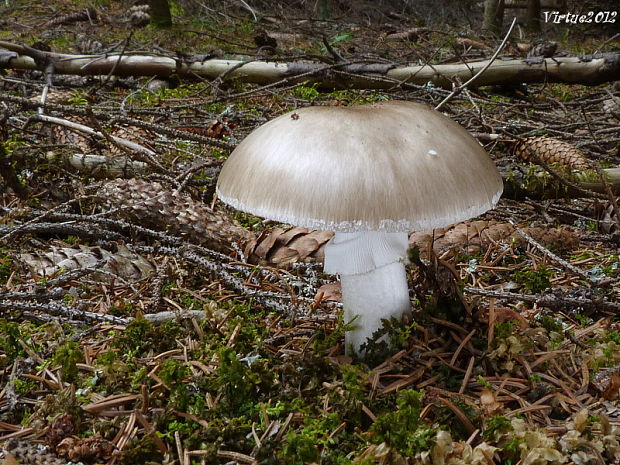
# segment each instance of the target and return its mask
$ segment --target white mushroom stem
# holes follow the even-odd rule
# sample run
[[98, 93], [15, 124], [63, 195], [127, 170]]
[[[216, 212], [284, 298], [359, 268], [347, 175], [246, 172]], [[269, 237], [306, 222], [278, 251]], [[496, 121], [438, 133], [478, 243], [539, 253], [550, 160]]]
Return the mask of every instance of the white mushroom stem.
[[344, 312], [344, 322], [351, 325], [355, 328], [345, 333], [346, 352], [360, 354], [360, 348], [375, 332], [383, 326], [382, 319], [396, 318], [400, 319], [411, 311], [405, 268], [405, 260], [408, 243], [408, 233], [387, 233], [376, 231], [350, 233], [336, 233], [325, 248], [324, 270], [328, 273], [340, 274]]

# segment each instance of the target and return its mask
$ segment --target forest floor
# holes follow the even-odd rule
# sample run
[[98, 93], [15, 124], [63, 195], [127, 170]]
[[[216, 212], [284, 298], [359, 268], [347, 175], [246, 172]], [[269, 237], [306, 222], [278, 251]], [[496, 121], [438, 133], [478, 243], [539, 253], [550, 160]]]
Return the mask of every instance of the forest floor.
[[[346, 356], [337, 278], [322, 273], [322, 243], [310, 233], [237, 212], [214, 200], [216, 174], [233, 148], [253, 129], [287, 111], [310, 105], [354, 105], [399, 99], [435, 106], [451, 92], [438, 87], [401, 84], [387, 90], [327, 89], [305, 83], [260, 86], [233, 80], [160, 80], [147, 77], [46, 76], [40, 71], [3, 70], [0, 59], [0, 179], [2, 209], [0, 263], [0, 437], [5, 463], [236, 464], [620, 464], [620, 292], [618, 199], [610, 186], [592, 192], [564, 178], [565, 189], [544, 189], [546, 180], [563, 176], [584, 161], [596, 185], [603, 170], [620, 166], [620, 86], [612, 82], [599, 85], [540, 84], [470, 88], [451, 99], [442, 111], [476, 136], [499, 167], [514, 167], [504, 183], [519, 183], [494, 209], [476, 219], [437, 231], [411, 234], [411, 263], [407, 268], [415, 321], [389, 328], [394, 348], [361, 360]], [[183, 52], [235, 59], [330, 61], [340, 56], [398, 63], [455, 63], [489, 58], [502, 39], [478, 33], [479, 11], [450, 25], [423, 21], [423, 16], [384, 9], [334, 10], [320, 21], [303, 1], [292, 6], [255, 2], [175, 2], [173, 28], [133, 27], [124, 1], [102, 0], [88, 2], [7, 0], [0, 8], [0, 40], [68, 54], [135, 52], [180, 56]], [[517, 28], [500, 57], [524, 56], [537, 38], [557, 41], [556, 57], [620, 51], [619, 36], [591, 25], [564, 27], [533, 38]], [[98, 141], [42, 120], [42, 114], [76, 122], [108, 134]], [[547, 162], [543, 171], [517, 158], [523, 143]], [[130, 140], [149, 150], [127, 150], [114, 145], [109, 134]], [[443, 2], [430, 16], [451, 7], [450, 19], [461, 15], [454, 2]], [[43, 95], [47, 106], [36, 111]]]

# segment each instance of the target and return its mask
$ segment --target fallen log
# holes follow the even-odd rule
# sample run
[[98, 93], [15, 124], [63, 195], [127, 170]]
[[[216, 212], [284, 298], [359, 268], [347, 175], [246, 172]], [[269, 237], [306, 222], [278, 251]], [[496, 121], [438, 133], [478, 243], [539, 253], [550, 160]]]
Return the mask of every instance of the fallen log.
[[[413, 66], [393, 63], [346, 62], [331, 64], [303, 61], [286, 62], [266, 61], [243, 61], [228, 59], [203, 59], [198, 56], [194, 59], [140, 54], [73, 55], [39, 51], [27, 46], [0, 40], [0, 67], [27, 70], [45, 70], [52, 66], [55, 74], [139, 76], [156, 76], [164, 78], [174, 75], [184, 78], [209, 78], [240, 79], [246, 82], [269, 84], [285, 80], [287, 84], [299, 82], [315, 83], [325, 87], [367, 88], [378, 89], [407, 84], [424, 85], [430, 82], [436, 87], [451, 88], [454, 82], [465, 82], [487, 65], [489, 60], [461, 63]], [[494, 61], [471, 85], [476, 86], [552, 82], [593, 85], [620, 79], [620, 53], [600, 53], [581, 57], [533, 58], [521, 59], [501, 58]]]
[[[552, 171], [560, 177], [559, 179], [540, 166], [532, 164], [526, 164], [506, 163], [498, 166], [504, 182], [504, 192], [502, 197], [518, 200], [526, 198], [539, 199], [566, 198], [574, 198], [594, 196], [594, 193], [606, 193], [605, 187], [595, 170], [588, 169], [574, 170], [565, 166], [554, 166]], [[612, 192], [620, 195], [620, 168], [607, 168], [601, 170]]]

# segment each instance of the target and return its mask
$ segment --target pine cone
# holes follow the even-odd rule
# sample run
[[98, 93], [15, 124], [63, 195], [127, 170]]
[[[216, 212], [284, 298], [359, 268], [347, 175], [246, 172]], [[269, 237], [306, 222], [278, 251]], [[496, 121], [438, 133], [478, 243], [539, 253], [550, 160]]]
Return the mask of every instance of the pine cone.
[[[145, 144], [145, 140], [153, 140], [154, 136], [151, 132], [145, 129], [133, 126], [124, 125], [115, 127], [111, 130], [110, 135], [121, 138], [134, 143], [144, 146]], [[115, 144], [111, 143], [109, 144], [109, 153], [114, 156], [125, 155], [126, 151]], [[125, 149], [131, 151], [131, 149], [127, 148]]]
[[254, 240], [254, 235], [224, 214], [212, 210], [205, 205], [192, 199], [189, 195], [181, 193], [176, 194], [158, 183], [135, 179], [124, 180], [120, 179], [105, 184], [98, 192], [98, 201], [109, 208], [121, 207], [118, 215], [136, 224], [157, 230], [162, 230], [173, 235], [185, 238], [189, 241], [226, 253], [233, 250], [231, 243], [235, 242], [242, 245]]
[[[492, 221], [479, 220], [459, 223], [445, 228], [439, 228], [432, 231], [414, 232], [409, 235], [409, 245], [419, 247], [422, 258], [429, 258], [429, 249], [431, 241], [436, 254], [441, 255], [448, 251], [475, 254], [500, 241], [514, 241], [521, 245], [526, 241], [515, 230], [511, 224]], [[287, 229], [278, 228], [264, 232], [254, 241], [250, 242], [246, 248], [246, 254], [251, 263], [284, 267], [298, 261], [323, 261], [323, 245], [334, 235], [330, 231], [312, 231], [298, 226]], [[569, 249], [578, 245], [578, 240], [574, 234], [560, 228], [541, 228], [533, 227], [521, 229], [543, 245], [557, 249]]]
[[[52, 91], [47, 94], [46, 98], [45, 103], [64, 105], [68, 103], [70, 99], [74, 98], [75, 94], [71, 92], [67, 91]], [[41, 100], [41, 95], [36, 95], [28, 99], [32, 102], [39, 104]]]
[[59, 458], [47, 449], [41, 449], [35, 444], [13, 438], [8, 440], [4, 445], [3, 450], [5, 454], [9, 454], [19, 461], [19, 463], [31, 465], [66, 465], [66, 461]]
[[[555, 250], [570, 250], [577, 247], [579, 244], [579, 240], [577, 236], [570, 231], [560, 228], [529, 227], [525, 227], [520, 229], [545, 247], [549, 247]], [[525, 240], [516, 232], [510, 236], [521, 245], [525, 243]]]
[[474, 254], [493, 243], [509, 237], [514, 230], [510, 224], [479, 220], [480, 221], [465, 222], [429, 231], [414, 232], [409, 237], [409, 242], [410, 246], [419, 248], [422, 258], [429, 258], [430, 244], [432, 243], [436, 254], [441, 255], [447, 251], [460, 249], [462, 251], [469, 254]]
[[103, 264], [100, 269], [103, 273], [97, 271], [90, 274], [90, 279], [108, 283], [114, 275], [131, 282], [137, 282], [150, 274], [155, 268], [145, 258], [132, 252], [124, 246], [119, 244], [116, 251], [111, 252], [102, 248], [79, 245], [72, 247], [60, 247], [52, 246], [47, 250], [35, 250], [18, 254], [17, 259], [21, 262], [34, 274], [42, 276], [52, 276], [63, 270], [74, 270], [92, 267], [102, 260]]
[[573, 145], [560, 140], [544, 136], [539, 137], [531, 137], [525, 138], [516, 143], [514, 147], [514, 154], [518, 157], [526, 161], [533, 163], [537, 163], [536, 158], [530, 154], [530, 151], [546, 163], [560, 163], [575, 168], [589, 168], [588, 158], [577, 148]]
[[[85, 153], [90, 153], [95, 145], [90, 137], [86, 136], [79, 132], [70, 129], [64, 126], [54, 125], [51, 130], [51, 135], [52, 143], [57, 144], [69, 145], [75, 148], [76, 152]], [[70, 121], [90, 127], [91, 123], [86, 117], [78, 116], [72, 116]]]
[[[433, 231], [415, 232], [409, 236], [409, 245], [419, 247], [422, 258], [427, 258], [431, 241], [436, 254], [441, 255], [450, 250], [453, 254], [460, 251], [469, 254], [475, 254], [486, 249], [497, 242], [515, 242], [520, 245], [525, 244], [525, 239], [517, 233], [511, 224], [492, 221], [477, 220], [479, 221], [464, 222], [444, 228], [440, 228]], [[521, 230], [543, 245], [558, 250], [565, 250], [577, 247], [578, 239], [572, 232], [559, 228], [548, 228], [526, 227]]]
[[113, 443], [104, 439], [93, 437], [82, 438], [72, 437], [67, 437], [60, 442], [56, 449], [59, 455], [75, 463], [84, 461], [89, 462], [93, 462], [95, 458], [110, 459], [115, 448]]
[[92, 8], [88, 8], [83, 10], [60, 15], [46, 22], [44, 25], [45, 28], [50, 28], [54, 26], [74, 23], [78, 22], [93, 21], [97, 21], [97, 11]]
[[329, 231], [313, 231], [300, 227], [292, 227], [287, 229], [277, 228], [265, 231], [254, 241], [248, 244], [245, 251], [250, 263], [279, 266], [285, 266], [298, 261], [319, 262], [323, 261], [323, 245], [330, 240], [334, 233]]

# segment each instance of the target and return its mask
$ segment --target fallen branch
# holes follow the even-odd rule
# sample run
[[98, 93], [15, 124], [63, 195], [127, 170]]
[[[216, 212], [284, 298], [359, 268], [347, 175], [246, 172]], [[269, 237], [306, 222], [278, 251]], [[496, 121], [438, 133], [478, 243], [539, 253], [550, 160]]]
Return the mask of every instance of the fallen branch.
[[[533, 198], [564, 198], [593, 197], [605, 199], [608, 197], [601, 194], [607, 190], [594, 170], [573, 170], [569, 168], [559, 167], [553, 169], [548, 166], [526, 165], [509, 163], [498, 167], [504, 181], [504, 198], [521, 199], [526, 197]], [[620, 168], [607, 168], [600, 171], [606, 178], [610, 189], [617, 194], [620, 193]]]
[[[48, 102], [44, 105], [46, 109], [60, 112], [69, 115], [77, 115], [87, 117], [93, 116], [99, 120], [105, 121], [112, 125], [119, 124], [125, 124], [149, 130], [156, 133], [168, 136], [172, 138], [187, 140], [222, 148], [228, 150], [233, 150], [236, 145], [226, 141], [181, 130], [175, 129], [167, 125], [154, 123], [124, 116], [114, 115], [104, 111], [71, 105], [62, 105]], [[21, 105], [26, 108], [32, 109], [36, 109], [40, 107], [40, 103], [32, 101], [31, 99], [0, 92], [0, 101], [8, 102]]]
[[596, 300], [558, 296], [554, 294], [536, 294], [532, 295], [509, 292], [482, 289], [466, 286], [464, 292], [471, 294], [487, 297], [500, 298], [515, 301], [521, 301], [533, 303], [545, 307], [556, 310], [562, 310], [572, 307], [578, 307], [587, 310], [605, 310], [617, 313], [620, 311], [620, 303], [609, 302], [602, 300]]
[[101, 132], [84, 125], [64, 119], [45, 115], [38, 114], [31, 117], [32, 120], [60, 125], [85, 134], [103, 139], [107, 139], [108, 136], [117, 144], [136, 152], [140, 153], [149, 157], [155, 157], [157, 154], [153, 151], [143, 146], [131, 141], [119, 137], [108, 135], [107, 137]]
[[[82, 56], [38, 51], [34, 58], [29, 47], [0, 40], [0, 46], [8, 51], [0, 51], [0, 62], [7, 68], [44, 71], [46, 62], [53, 62], [55, 74], [102, 75], [112, 74], [120, 76], [157, 76], [165, 78], [174, 75], [184, 78], [201, 77], [215, 79], [223, 76], [227, 79], [240, 79], [247, 82], [265, 84], [279, 81], [316, 83], [326, 87], [369, 88], [391, 88], [399, 84], [423, 85], [429, 82], [436, 86], [451, 89], [454, 82], [466, 82], [482, 70], [487, 68], [476, 80], [476, 86], [503, 84], [555, 82], [594, 85], [620, 79], [620, 53], [607, 53], [578, 57], [571, 57], [485, 60], [476, 62], [414, 66], [391, 63], [347, 62], [330, 66], [314, 62], [273, 62], [212, 59], [201, 61], [182, 60], [176, 57], [131, 54]], [[42, 53], [46, 60], [41, 60]]]
[[38, 312], [59, 317], [64, 320], [67, 319], [92, 322], [104, 322], [112, 324], [126, 324], [125, 319], [111, 315], [102, 314], [94, 312], [85, 311], [80, 309], [56, 302], [37, 303], [31, 302], [23, 302], [7, 300], [0, 300], [0, 313], [11, 311], [23, 311]]
[[46, 154], [45, 156], [48, 161], [59, 159], [65, 164], [81, 173], [98, 179], [105, 178], [131, 178], [146, 173], [148, 165], [146, 163], [132, 160], [126, 157], [113, 157], [104, 155], [77, 153], [67, 156], [55, 154]]
[[578, 268], [549, 250], [517, 226], [513, 220], [508, 221], [514, 226], [515, 232], [526, 240], [530, 244], [546, 255], [554, 261], [581, 278], [589, 281], [593, 284], [597, 284], [595, 280], [591, 278], [585, 273]]

